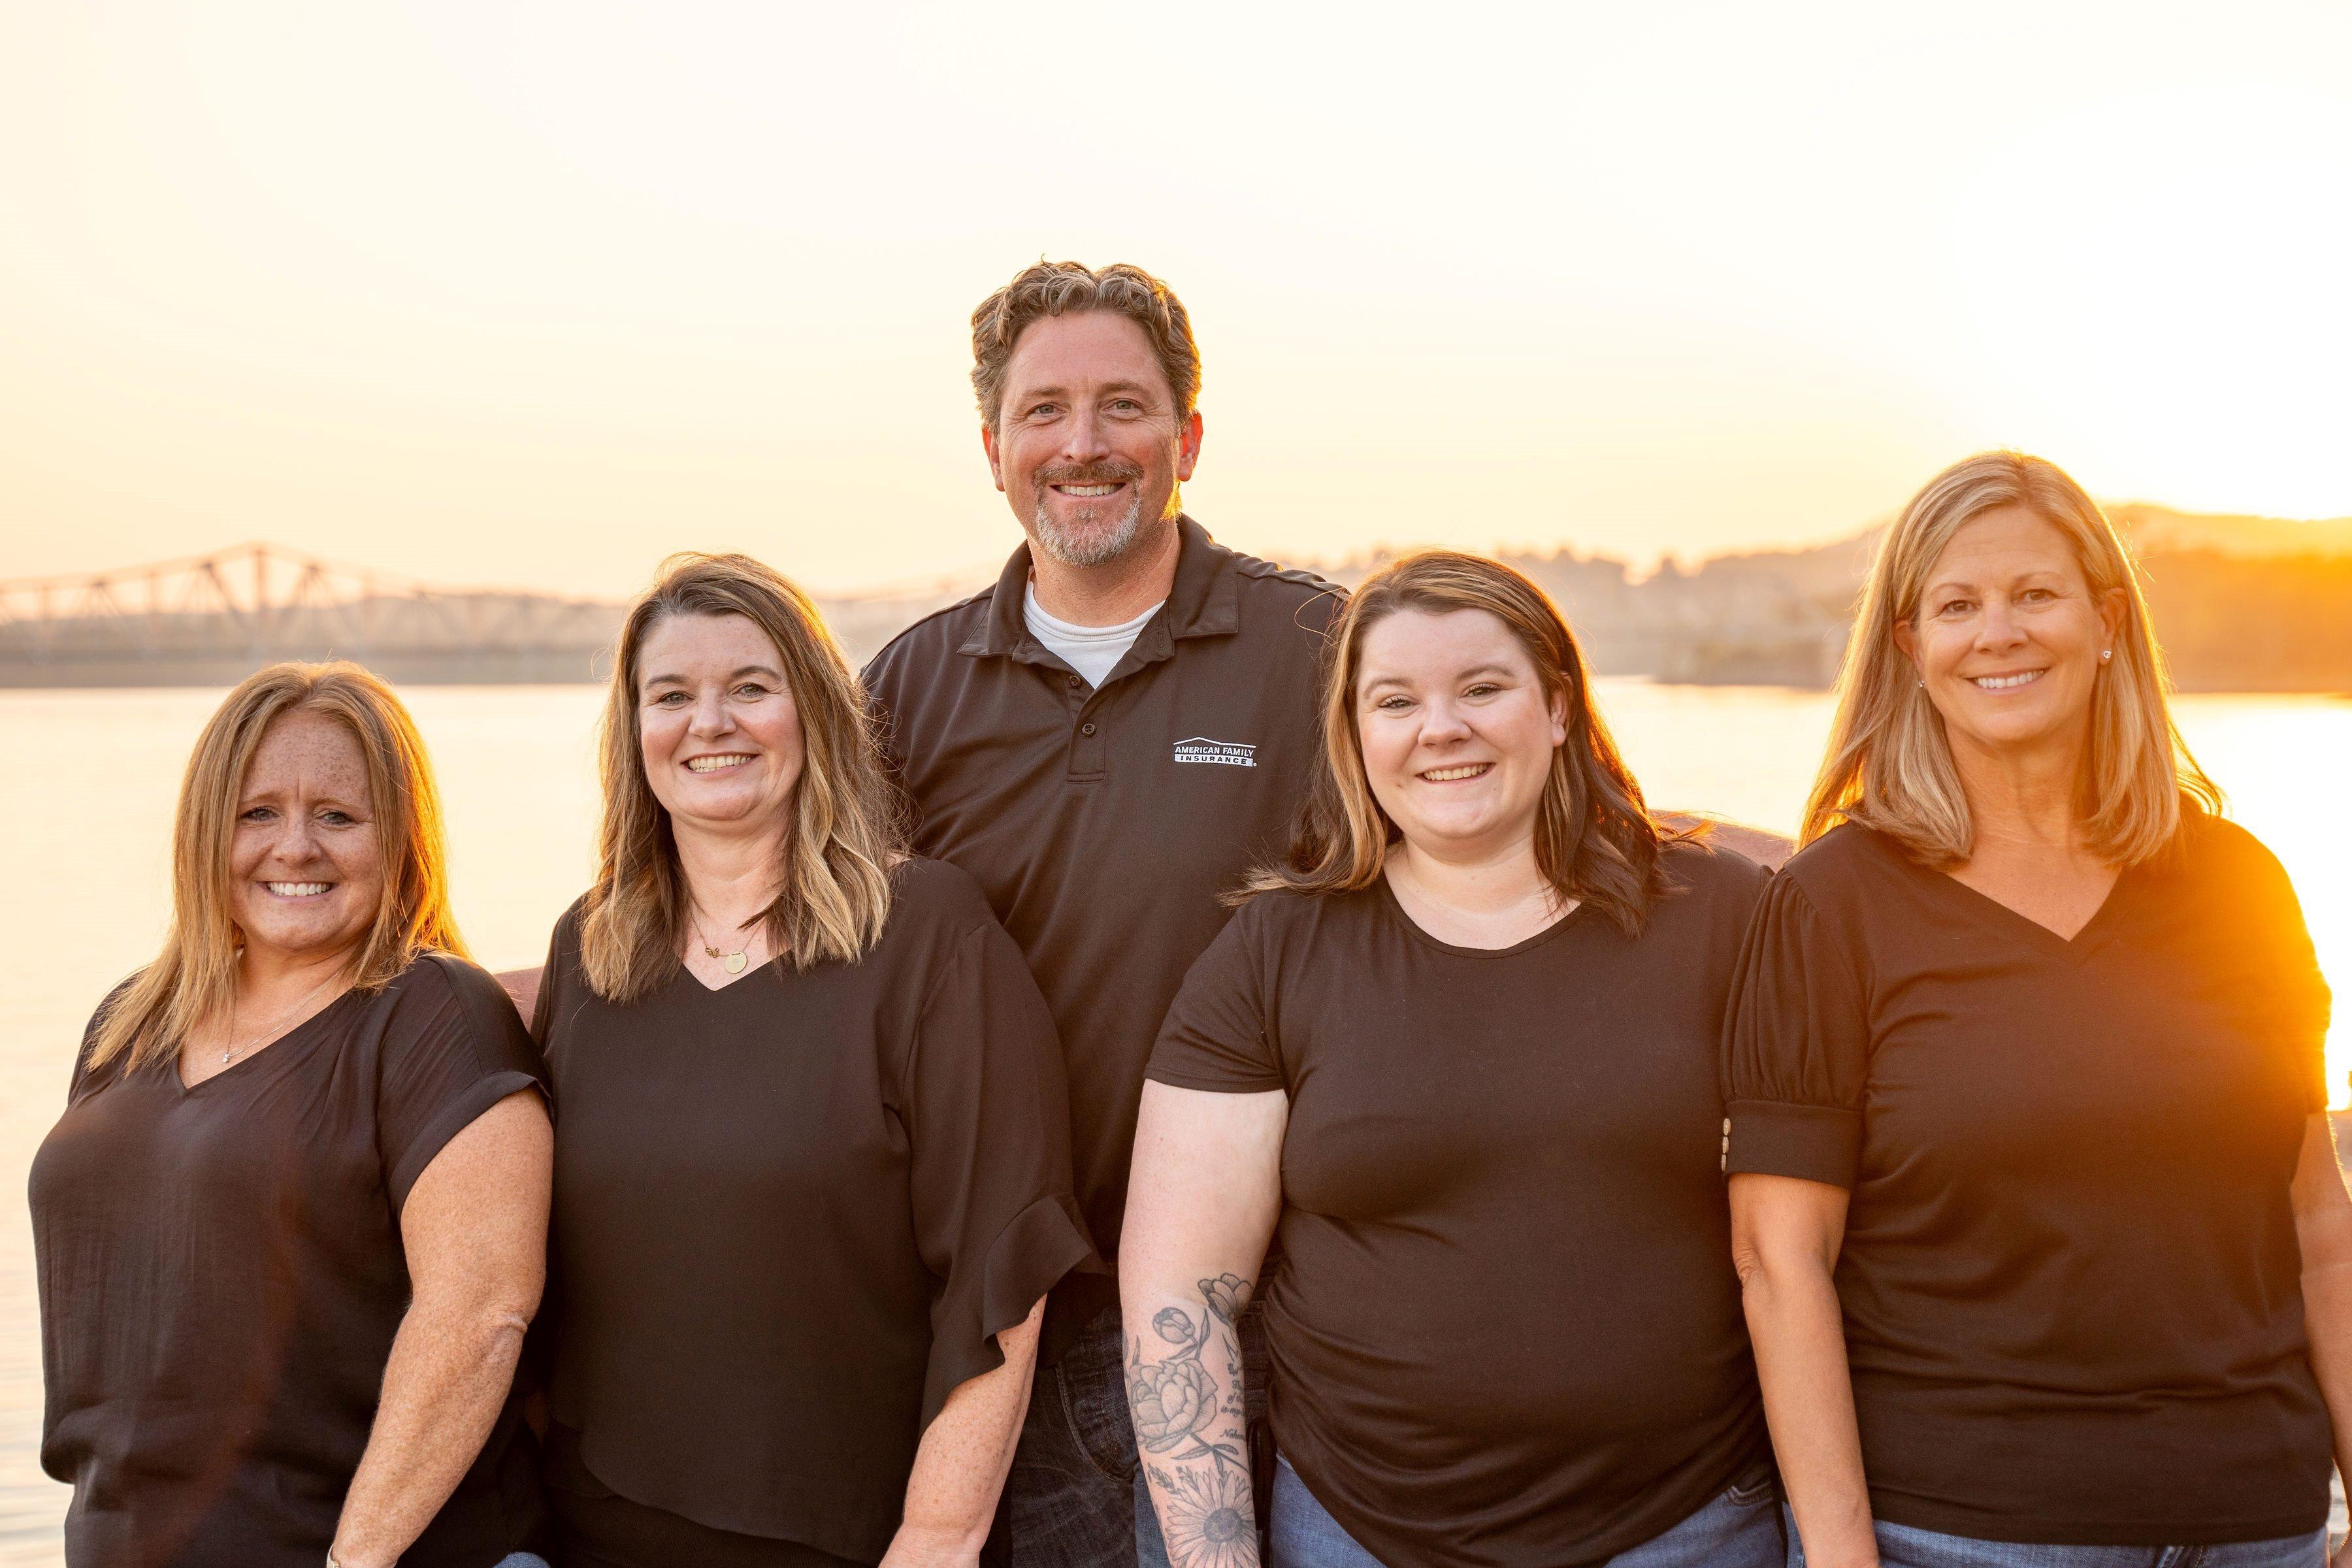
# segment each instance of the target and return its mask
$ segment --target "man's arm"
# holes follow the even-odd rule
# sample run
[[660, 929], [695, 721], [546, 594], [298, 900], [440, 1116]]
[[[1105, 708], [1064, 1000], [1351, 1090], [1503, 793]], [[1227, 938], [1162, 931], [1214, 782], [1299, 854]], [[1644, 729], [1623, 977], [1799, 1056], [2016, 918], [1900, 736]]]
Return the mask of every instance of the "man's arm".
[[1685, 830], [1703, 828], [1706, 841], [1733, 850], [1769, 870], [1777, 870], [1795, 850], [1794, 841], [1783, 835], [1768, 829], [1695, 812], [1661, 810], [1654, 813], [1659, 821], [1669, 827]]
[[535, 967], [500, 972], [495, 977], [506, 992], [527, 1025], [533, 1016], [542, 975], [542, 968]]

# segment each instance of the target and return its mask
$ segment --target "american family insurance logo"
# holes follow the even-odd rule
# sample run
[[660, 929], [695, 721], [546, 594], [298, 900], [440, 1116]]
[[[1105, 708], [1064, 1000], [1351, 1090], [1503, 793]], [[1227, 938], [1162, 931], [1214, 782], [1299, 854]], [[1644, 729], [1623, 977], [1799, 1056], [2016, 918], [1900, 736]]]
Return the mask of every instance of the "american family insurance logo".
[[1179, 763], [1202, 763], [1255, 768], [1255, 745], [1218, 741], [1201, 736], [1175, 742], [1172, 760]]

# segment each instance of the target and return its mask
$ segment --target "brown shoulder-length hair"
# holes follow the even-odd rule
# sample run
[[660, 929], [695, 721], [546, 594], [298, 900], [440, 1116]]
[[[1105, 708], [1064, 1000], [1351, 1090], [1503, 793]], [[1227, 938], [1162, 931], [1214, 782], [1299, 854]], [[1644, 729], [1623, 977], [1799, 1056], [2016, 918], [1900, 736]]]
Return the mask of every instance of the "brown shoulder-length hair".
[[603, 999], [625, 1005], [643, 999], [677, 974], [688, 915], [672, 826], [646, 774], [640, 741], [640, 656], [651, 629], [672, 616], [742, 616], [775, 644], [797, 711], [806, 755], [790, 803], [791, 822], [778, 893], [763, 915], [772, 946], [801, 971], [829, 960], [855, 962], [878, 940], [890, 912], [890, 872], [905, 855], [903, 825], [882, 764], [862, 686], [809, 598], [772, 568], [744, 555], [686, 553], [666, 560], [658, 582], [631, 607], [619, 637], [601, 731], [600, 763], [604, 799], [599, 871], [583, 906], [582, 962], [590, 984]]
[[352, 986], [379, 990], [430, 950], [467, 956], [449, 906], [443, 817], [425, 749], [407, 711], [387, 683], [354, 663], [336, 662], [273, 664], [235, 688], [205, 724], [185, 770], [178, 797], [173, 837], [173, 919], [161, 953], [108, 1006], [90, 1047], [88, 1065], [94, 1068], [126, 1055], [132, 1071], [173, 1056], [190, 1031], [226, 1009], [234, 996], [242, 937], [232, 914], [229, 860], [239, 802], [251, 760], [273, 722], [294, 713], [320, 713], [343, 725], [356, 740], [364, 763], [385, 877], [373, 927], [350, 966]]
[[2087, 847], [2112, 865], [2128, 866], [2152, 858], [2174, 842], [2185, 811], [2218, 812], [2222, 798], [2183, 742], [2168, 709], [2167, 673], [2132, 557], [2102, 510], [2069, 475], [2047, 459], [2000, 449], [1972, 456], [1938, 473], [1920, 489], [1879, 542], [1842, 669], [1830, 742], [1806, 808], [1800, 843], [1810, 843], [1843, 820], [1886, 833], [1923, 864], [1940, 868], [1966, 862], [1973, 850], [1973, 825], [1942, 721], [1895, 637], [1898, 625], [1916, 625], [1928, 576], [1940, 554], [1965, 524], [1995, 509], [2022, 506], [2066, 537], [2095, 599], [2120, 590], [2126, 603], [2109, 660], [2097, 673], [2092, 698], [2088, 750], [2075, 806]]
[[1538, 811], [1534, 849], [1540, 871], [1562, 898], [1592, 904], [1630, 936], [1642, 932], [1652, 898], [1671, 889], [1660, 850], [1675, 835], [1654, 821], [1591, 699], [1585, 660], [1567, 622], [1544, 592], [1525, 575], [1497, 562], [1455, 551], [1424, 551], [1376, 570], [1356, 589], [1333, 627], [1325, 655], [1320, 701], [1325, 764], [1316, 772], [1296, 836], [1281, 862], [1254, 870], [1235, 899], [1279, 889], [1324, 894], [1362, 889], [1377, 881], [1400, 829], [1380, 806], [1364, 769], [1355, 706], [1363, 638], [1370, 628], [1400, 611], [1485, 611], [1500, 620], [1526, 650], [1548, 698], [1559, 698], [1566, 712], [1568, 735], [1555, 753]]

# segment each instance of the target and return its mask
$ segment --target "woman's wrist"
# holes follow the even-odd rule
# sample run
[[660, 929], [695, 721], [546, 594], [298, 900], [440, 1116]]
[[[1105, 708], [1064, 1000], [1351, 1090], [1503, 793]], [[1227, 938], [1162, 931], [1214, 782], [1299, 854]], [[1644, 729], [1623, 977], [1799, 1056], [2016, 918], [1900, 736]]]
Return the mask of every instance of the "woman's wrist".
[[900, 1525], [884, 1559], [883, 1568], [974, 1568], [988, 1532], [929, 1526], [908, 1521]]
[[1865, 1530], [1858, 1539], [1834, 1540], [1824, 1542], [1818, 1550], [1811, 1541], [1804, 1543], [1806, 1568], [1881, 1568], [1874, 1531]]

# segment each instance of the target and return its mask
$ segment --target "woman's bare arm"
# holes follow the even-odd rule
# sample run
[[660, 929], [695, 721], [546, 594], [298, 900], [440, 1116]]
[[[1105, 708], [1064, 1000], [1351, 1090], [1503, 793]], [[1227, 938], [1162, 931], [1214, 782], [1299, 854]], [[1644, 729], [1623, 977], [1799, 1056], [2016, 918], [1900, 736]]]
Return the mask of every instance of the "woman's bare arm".
[[502, 1099], [448, 1142], [412, 1187], [400, 1218], [414, 1295], [391, 1351], [375, 1424], [346, 1498], [332, 1552], [343, 1568], [389, 1568], [431, 1521], [478, 1454], [509, 1392], [525, 1331], [538, 1305], [543, 1283], [552, 1151], [551, 1126], [537, 1092], [525, 1089]]
[[1120, 1250], [1120, 1281], [1130, 1407], [1144, 1473], [1171, 1559], [1180, 1563], [1202, 1558], [1204, 1546], [1225, 1550], [1215, 1561], [1253, 1565], [1259, 1561], [1244, 1420], [1242, 1361], [1234, 1321], [1254, 1290], [1281, 1203], [1280, 1157], [1289, 1103], [1284, 1092], [1213, 1093], [1145, 1083]]
[[1809, 1568], [1875, 1568], [1878, 1561], [1849, 1373], [1841, 1309], [1832, 1276], [1843, 1238], [1850, 1194], [1843, 1187], [1790, 1177], [1738, 1173], [1729, 1178], [1734, 1253], [1772, 1441]]
[[907, 1490], [901, 1522], [880, 1568], [975, 1564], [992, 1523], [998, 1498], [1010, 1468], [1028, 1400], [1045, 1300], [1041, 1299], [1022, 1323], [1001, 1331], [996, 1337], [1004, 1364], [954, 1388], [923, 1436]]
[[[2310, 1362], [2333, 1424], [2336, 1461], [2340, 1473], [2352, 1474], [2352, 1202], [2338, 1164], [2331, 1123], [2324, 1112], [2309, 1116], [2293, 1183], [2294, 1209], [2302, 1260], [2301, 1282]], [[2339, 1565], [2352, 1564], [2352, 1544], [2333, 1559]]]

